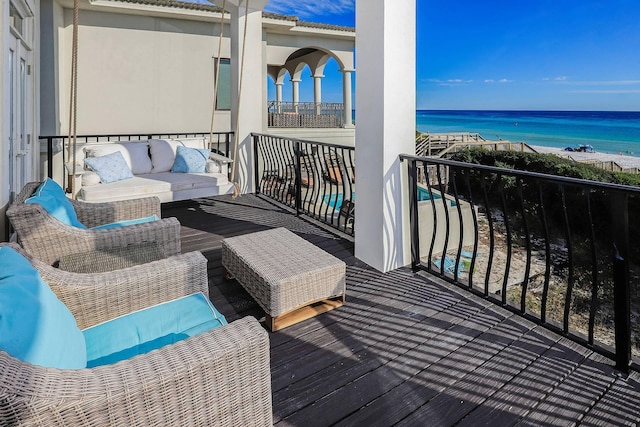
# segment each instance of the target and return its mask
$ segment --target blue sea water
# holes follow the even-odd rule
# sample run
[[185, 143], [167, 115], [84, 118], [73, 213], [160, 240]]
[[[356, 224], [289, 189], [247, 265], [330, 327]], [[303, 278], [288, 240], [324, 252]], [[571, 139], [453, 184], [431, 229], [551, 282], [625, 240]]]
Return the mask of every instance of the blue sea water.
[[595, 151], [640, 156], [640, 112], [557, 111], [469, 111], [461, 110], [451, 111], [429, 110], [418, 110], [416, 118], [417, 130], [421, 132], [440, 133], [468, 132], [478, 133], [488, 140], [508, 140], [514, 142], [522, 141], [532, 145], [540, 145], [560, 148], [573, 147], [585, 144], [592, 145]]

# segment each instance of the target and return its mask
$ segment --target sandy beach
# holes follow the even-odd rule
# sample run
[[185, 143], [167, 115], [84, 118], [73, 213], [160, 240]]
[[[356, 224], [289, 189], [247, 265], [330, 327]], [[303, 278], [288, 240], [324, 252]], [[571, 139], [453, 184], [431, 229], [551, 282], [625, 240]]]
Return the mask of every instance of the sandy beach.
[[578, 152], [567, 152], [560, 148], [533, 145], [532, 148], [540, 153], [552, 153], [562, 157], [569, 158], [582, 162], [592, 161], [597, 162], [607, 162], [612, 161], [624, 168], [640, 168], [640, 157], [625, 155], [596, 152], [592, 153]]

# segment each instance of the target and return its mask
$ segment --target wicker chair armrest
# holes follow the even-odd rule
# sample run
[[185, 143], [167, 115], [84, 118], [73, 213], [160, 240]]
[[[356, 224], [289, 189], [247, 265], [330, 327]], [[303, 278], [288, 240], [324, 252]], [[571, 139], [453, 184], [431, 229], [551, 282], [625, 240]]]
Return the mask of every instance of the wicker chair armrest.
[[77, 215], [80, 222], [90, 228], [97, 226], [124, 220], [129, 220], [148, 217], [154, 215], [161, 217], [161, 206], [160, 199], [156, 197], [148, 197], [136, 199], [110, 202], [100, 203], [89, 203], [73, 200], [71, 200]]
[[190, 252], [165, 259], [106, 273], [87, 274], [66, 272], [34, 259], [30, 259], [43, 279], [72, 313], [81, 329], [91, 326], [127, 313], [198, 292], [201, 292], [208, 297], [207, 260], [200, 252]]
[[25, 185], [22, 189], [16, 196], [14, 202], [15, 204], [19, 204], [24, 203], [24, 201], [33, 195], [33, 194], [41, 183], [42, 182], [30, 182]]
[[7, 215], [18, 235], [18, 240], [31, 255], [51, 265], [60, 260], [62, 256], [97, 250], [120, 247], [147, 242], [157, 242], [163, 248], [165, 257], [180, 253], [180, 222], [175, 218], [169, 218], [151, 222], [104, 230], [87, 230], [74, 227], [64, 224], [50, 215], [38, 204], [23, 204], [12, 204], [7, 211]]
[[248, 317], [227, 325], [131, 359], [114, 364], [90, 369], [61, 370], [28, 365], [0, 351], [0, 425], [115, 426], [141, 425], [148, 426], [224, 425], [233, 426], [272, 426], [272, 410], [268, 335], [254, 318]]

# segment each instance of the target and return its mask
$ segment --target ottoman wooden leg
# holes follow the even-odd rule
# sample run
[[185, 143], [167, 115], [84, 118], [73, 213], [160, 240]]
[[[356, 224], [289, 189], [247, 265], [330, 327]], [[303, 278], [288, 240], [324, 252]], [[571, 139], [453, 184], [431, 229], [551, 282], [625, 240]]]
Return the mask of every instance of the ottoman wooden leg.
[[267, 312], [265, 316], [265, 324], [267, 328], [273, 332], [284, 328], [316, 316], [316, 315], [324, 313], [344, 305], [346, 298], [346, 294], [341, 294], [341, 295], [325, 299], [314, 301], [290, 311], [274, 317], [270, 316]]
[[225, 280], [231, 280], [235, 279], [235, 278], [232, 273], [227, 270], [226, 267], [223, 267], [223, 276]]

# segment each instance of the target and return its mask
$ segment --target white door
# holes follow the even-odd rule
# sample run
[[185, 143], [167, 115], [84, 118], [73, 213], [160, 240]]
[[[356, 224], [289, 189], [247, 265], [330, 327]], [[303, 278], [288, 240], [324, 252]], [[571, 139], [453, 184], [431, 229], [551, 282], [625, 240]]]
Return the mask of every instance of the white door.
[[31, 105], [31, 51], [26, 48], [21, 38], [10, 31], [9, 44], [9, 76], [10, 80], [9, 97], [9, 180], [11, 198], [22, 189], [32, 175], [33, 139], [31, 132], [33, 119]]

